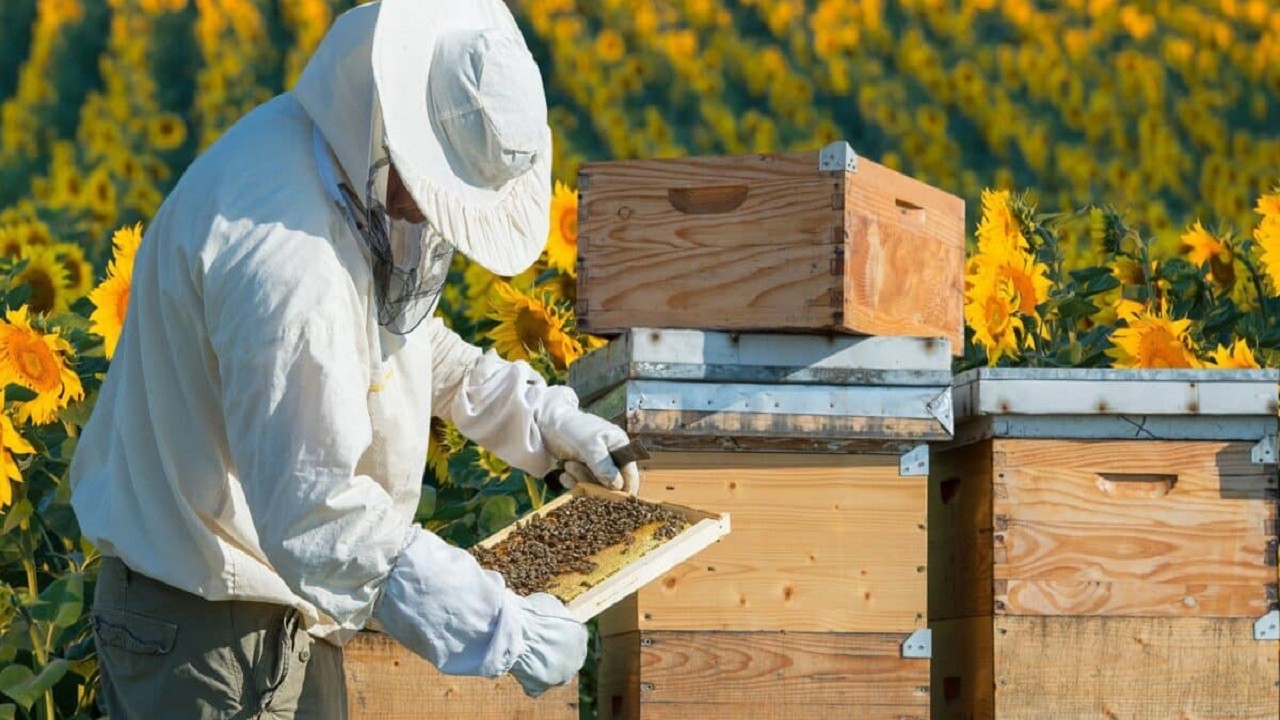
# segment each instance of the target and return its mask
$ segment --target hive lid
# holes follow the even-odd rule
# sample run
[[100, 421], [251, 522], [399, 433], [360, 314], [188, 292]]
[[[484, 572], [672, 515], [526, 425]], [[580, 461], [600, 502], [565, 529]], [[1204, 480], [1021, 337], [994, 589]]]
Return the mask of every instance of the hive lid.
[[956, 423], [970, 427], [956, 436], [961, 441], [987, 437], [1039, 437], [1205, 439], [1257, 439], [1276, 436], [1278, 370], [1142, 370], [1047, 368], [980, 368], [959, 375], [953, 383], [953, 402]]
[[800, 334], [742, 333], [671, 329], [635, 328], [574, 363], [569, 369], [569, 383], [584, 401], [592, 400], [629, 379], [794, 385], [858, 385], [947, 387], [951, 381], [951, 348], [947, 339]]

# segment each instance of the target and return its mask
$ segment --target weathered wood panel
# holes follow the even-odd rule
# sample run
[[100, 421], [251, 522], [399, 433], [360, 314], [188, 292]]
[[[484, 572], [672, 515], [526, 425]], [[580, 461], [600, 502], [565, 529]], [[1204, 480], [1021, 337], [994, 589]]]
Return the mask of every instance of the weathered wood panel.
[[929, 614], [930, 620], [991, 614], [993, 605], [992, 526], [992, 490], [991, 441], [934, 453], [930, 462], [928, 563], [929, 567]]
[[995, 582], [995, 606], [997, 614], [1030, 615], [1098, 615], [1176, 617], [1256, 617], [1265, 614], [1275, 602], [1275, 586], [1244, 586], [1222, 585], [1099, 582], [1095, 581], [1010, 580]]
[[1123, 718], [1127, 720], [1166, 720], [1170, 718], [1193, 718], [1197, 720], [1275, 720], [1280, 713], [1280, 643], [1253, 641], [1251, 619], [1149, 618], [1000, 617], [994, 620], [995, 716], [998, 720], [1025, 720], [1048, 718]]
[[[810, 633], [736, 633], [648, 631], [606, 638], [603, 653], [638, 651], [638, 664], [626, 658], [603, 660], [601, 704], [602, 718], [659, 717], [702, 717], [696, 710], [724, 707], [709, 717], [787, 718], [816, 717], [876, 718], [881, 717], [927, 717], [929, 660], [900, 658], [900, 649], [907, 636], [895, 634]], [[822, 707], [838, 708], [835, 715], [803, 715]]]
[[957, 353], [962, 352], [963, 336], [964, 205], [952, 197], [875, 163], [867, 163], [846, 183], [844, 231], [849, 240], [845, 257], [844, 323], [860, 332], [873, 335], [915, 335], [948, 337]]
[[964, 201], [872, 162], [860, 160], [857, 173], [820, 173], [817, 152], [776, 155], [590, 163], [580, 169], [578, 325], [591, 332], [612, 333], [635, 327], [786, 330], [826, 330], [948, 338], [957, 354], [962, 348]]
[[1262, 615], [1274, 601], [1276, 581], [1274, 554], [1276, 514], [1274, 469], [1249, 462], [1249, 443], [1200, 442], [999, 440], [994, 444], [994, 579], [1009, 581], [996, 609], [1011, 614], [1036, 614], [1049, 611], [1077, 614], [1098, 613], [1136, 615]]
[[576, 682], [549, 691], [538, 699], [529, 699], [516, 681], [508, 677], [492, 679], [443, 675], [427, 661], [415, 655], [388, 636], [375, 633], [360, 633], [344, 647], [344, 667], [348, 697], [348, 715], [351, 720], [418, 720], [424, 716], [470, 718], [476, 720], [578, 720], [578, 691]]
[[933, 652], [931, 671], [931, 717], [935, 720], [993, 720], [994, 706], [994, 646], [993, 617], [985, 616], [931, 621]]
[[641, 466], [646, 480], [641, 493], [648, 499], [719, 510], [732, 516], [733, 533], [639, 592], [631, 619], [611, 615], [605, 625], [614, 633], [637, 629], [878, 632], [907, 632], [926, 623], [926, 477], [899, 477], [897, 457], [711, 453], [657, 453]]

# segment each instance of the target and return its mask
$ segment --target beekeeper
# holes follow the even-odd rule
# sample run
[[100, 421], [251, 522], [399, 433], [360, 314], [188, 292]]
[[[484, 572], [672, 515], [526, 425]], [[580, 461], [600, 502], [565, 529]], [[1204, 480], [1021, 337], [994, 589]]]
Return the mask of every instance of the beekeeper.
[[541, 476], [563, 461], [568, 477], [637, 491], [636, 465], [617, 468], [608, 453], [629, 443], [621, 429], [581, 411], [569, 389], [549, 386], [525, 363], [510, 363], [466, 343], [432, 316], [454, 250], [500, 275], [517, 275], [537, 259], [548, 235], [551, 145], [542, 77], [502, 0], [387, 0], [352, 10], [337, 20], [293, 89], [253, 110], [192, 164], [152, 221], [135, 261], [127, 323], [72, 467], [73, 504], [85, 535], [104, 554], [91, 613], [102, 670], [102, 697], [111, 718], [340, 718], [346, 716], [340, 645], [371, 621], [448, 674], [512, 675], [531, 696], [572, 679], [585, 658], [586, 632], [551, 595], [517, 596], [464, 553], [412, 523], [422, 483], [431, 415], [440, 416], [517, 468]]

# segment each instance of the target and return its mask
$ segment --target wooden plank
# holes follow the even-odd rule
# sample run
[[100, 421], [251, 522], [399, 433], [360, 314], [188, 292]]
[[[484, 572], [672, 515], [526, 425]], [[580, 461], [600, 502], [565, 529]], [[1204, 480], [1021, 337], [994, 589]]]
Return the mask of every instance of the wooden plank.
[[1131, 583], [1035, 580], [1012, 580], [997, 582], [998, 591], [994, 599], [997, 613], [1014, 615], [1069, 615], [1225, 617], [1259, 617], [1269, 611], [1276, 603], [1276, 584], [1262, 585], [1179, 585], [1144, 582]]
[[829, 719], [886, 720], [929, 720], [929, 708], [927, 703], [895, 706], [887, 705], [834, 705], [801, 704], [779, 705], [690, 703], [686, 704], [650, 704], [642, 706], [642, 720], [802, 720]]
[[[665, 572], [688, 560], [729, 533], [730, 521], [727, 514], [715, 514], [674, 503], [664, 502], [663, 507], [684, 517], [690, 524], [677, 535], [633, 559], [607, 549], [599, 555], [609, 555], [611, 562], [601, 562], [602, 566], [609, 567], [619, 562], [621, 566], [612, 574], [596, 582], [586, 591], [571, 597], [562, 593], [557, 596], [567, 600], [566, 606], [579, 621], [585, 622], [659, 577]], [[578, 497], [593, 497], [615, 502], [625, 502], [630, 498], [627, 493], [611, 491], [595, 485], [579, 484], [571, 490], [480, 542], [481, 547], [492, 547], [500, 543], [531, 517], [548, 515]], [[573, 576], [567, 581], [568, 587], [576, 587], [581, 576]], [[559, 591], [551, 588], [552, 595]]]
[[965, 205], [962, 199], [873, 162], [859, 162], [858, 172], [846, 175], [844, 227], [847, 241], [844, 268], [844, 323], [850, 328], [869, 335], [911, 335], [947, 337], [955, 354], [963, 354], [964, 318]]
[[929, 660], [900, 658], [903, 634], [643, 632], [641, 641], [640, 673], [642, 680], [641, 707], [646, 708], [653, 704], [727, 704], [768, 706], [829, 705], [851, 706], [850, 717], [861, 717], [856, 708], [883, 705], [928, 707]]
[[933, 654], [930, 683], [932, 716], [933, 720], [994, 720], [994, 654], [993, 619], [989, 616], [931, 621]]
[[641, 717], [640, 704], [640, 638], [638, 632], [604, 636], [603, 629], [598, 659], [597, 690], [597, 720], [637, 720]]
[[[778, 330], [839, 329], [841, 278], [830, 270], [838, 259], [837, 246], [778, 244], [721, 247], [673, 246], [641, 240], [633, 244], [598, 244], [592, 253], [590, 263], [580, 262], [578, 323], [587, 332], [610, 332], [636, 326], [703, 327], [710, 329], [758, 328], [771, 327]], [[679, 264], [669, 262], [673, 253], [680, 256]]]
[[343, 662], [348, 698], [348, 715], [351, 720], [420, 720], [425, 710], [433, 716], [473, 718], [477, 720], [576, 720], [578, 716], [578, 693], [576, 680], [568, 685], [552, 689], [536, 700], [527, 697], [517, 682], [507, 677], [495, 679], [443, 675], [427, 661], [417, 656], [386, 635], [364, 632], [358, 634], [345, 646]]
[[934, 453], [930, 461], [928, 562], [929, 568], [929, 614], [931, 619], [939, 619], [990, 614], [993, 606], [992, 589], [992, 443], [988, 441], [960, 448]]
[[1004, 617], [995, 619], [995, 717], [1004, 720], [1077, 717], [1146, 719], [1191, 718], [1198, 720], [1275, 719], [1280, 711], [1280, 644], [1252, 639], [1253, 619]]
[[[1261, 614], [1274, 598], [1276, 518], [1275, 472], [1249, 462], [1248, 443], [1203, 442], [999, 440], [995, 452], [997, 477], [994, 487], [994, 576], [996, 580], [1066, 583], [1062, 585], [1010, 586], [1032, 591], [1009, 593], [1003, 610], [1015, 614], [1047, 609], [1060, 604], [1074, 613], [1083, 608], [1137, 615], [1212, 615], [1229, 608], [1249, 608], [1248, 614]], [[1109, 587], [1111, 600], [1098, 601], [1098, 583]]]
[[658, 453], [640, 465], [644, 474], [643, 496], [661, 501], [722, 509], [733, 516], [733, 534], [638, 592], [636, 629], [840, 631], [845, 632], [905, 631], [924, 626], [926, 605], [926, 477], [899, 477], [897, 458], [857, 456], [714, 453]]

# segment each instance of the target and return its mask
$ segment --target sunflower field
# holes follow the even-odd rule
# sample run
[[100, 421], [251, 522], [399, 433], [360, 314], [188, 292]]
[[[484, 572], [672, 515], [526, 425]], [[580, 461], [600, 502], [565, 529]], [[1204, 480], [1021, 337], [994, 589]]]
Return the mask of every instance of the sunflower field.
[[[1280, 6], [1270, 0], [509, 0], [545, 73], [556, 149], [552, 231], [542, 261], [521, 276], [502, 279], [459, 259], [439, 311], [460, 334], [509, 358], [526, 359], [555, 383], [578, 357], [604, 343], [575, 329], [576, 170], [582, 160], [811, 149], [845, 138], [863, 155], [967, 198], [972, 234], [964, 303], [969, 343], [958, 368], [986, 365], [1245, 368], [1280, 364]], [[85, 614], [99, 555], [81, 537], [69, 504], [67, 468], [126, 319], [133, 257], [149, 219], [188, 163], [248, 109], [291, 86], [332, 20], [354, 0], [3, 0], [0, 4], [0, 562], [0, 720], [95, 717], [96, 664]], [[434, 425], [419, 518], [448, 540], [466, 546], [547, 499], [547, 489], [441, 423]], [[584, 682], [583, 716], [592, 717], [590, 682]]]

